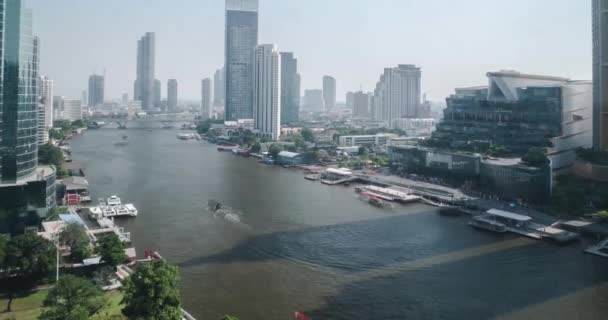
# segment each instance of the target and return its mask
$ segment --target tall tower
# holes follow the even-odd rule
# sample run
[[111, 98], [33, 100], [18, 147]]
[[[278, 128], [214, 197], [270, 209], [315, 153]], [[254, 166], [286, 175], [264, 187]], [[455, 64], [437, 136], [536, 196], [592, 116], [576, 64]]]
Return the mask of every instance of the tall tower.
[[38, 95], [37, 91], [38, 75], [37, 53], [38, 43], [32, 32], [32, 11], [24, 7], [20, 0], [11, 0], [9, 1], [0, 1], [0, 6], [4, 6], [1, 27], [3, 31], [1, 57], [2, 61], [1, 100], [0, 108], [1, 112], [0, 123], [1, 132], [0, 149], [1, 165], [0, 172], [2, 181], [13, 181], [31, 173], [36, 169], [38, 160], [37, 127]]
[[225, 68], [221, 68], [215, 72], [213, 82], [213, 102], [214, 106], [225, 106]]
[[593, 37], [593, 110], [593, 138], [594, 148], [599, 151], [608, 149], [608, 0], [592, 0], [592, 19], [593, 23], [592, 27]]
[[137, 51], [137, 61], [136, 80], [134, 86], [134, 100], [139, 100], [142, 104], [142, 108], [145, 110], [149, 110], [154, 108], [154, 92], [155, 70], [155, 34], [152, 32], [148, 32], [138, 40]]
[[174, 113], [177, 111], [178, 99], [178, 83], [176, 79], [169, 79], [167, 85], [167, 111], [170, 113]]
[[207, 120], [210, 119], [211, 115], [211, 79], [207, 78], [206, 78], [202, 80], [201, 85], [201, 116], [203, 120]]
[[253, 54], [258, 42], [258, 0], [226, 0], [225, 56], [225, 97], [226, 101], [225, 110], [225, 120], [250, 119], [253, 117]]
[[413, 65], [400, 65], [395, 68], [385, 68], [376, 86], [372, 103], [373, 115], [374, 120], [379, 120], [384, 121], [387, 126], [392, 127], [394, 120], [402, 118], [415, 118], [419, 107], [421, 94], [421, 72], [420, 68]]
[[275, 45], [269, 44], [265, 44], [257, 47], [255, 51], [254, 70], [254, 81], [253, 85], [254, 91], [254, 116], [255, 128], [260, 131], [263, 135], [273, 140], [279, 140], [281, 129], [281, 66], [281, 57]]
[[104, 100], [104, 94], [105, 80], [103, 75], [98, 75], [94, 74], [89, 77], [88, 90], [88, 106], [91, 107], [97, 106], [103, 104]]
[[300, 84], [299, 75], [297, 72], [297, 59], [295, 59], [293, 53], [289, 52], [282, 52], [281, 55], [281, 124], [293, 123], [299, 121], [300, 95]]
[[323, 94], [325, 106], [326, 110], [330, 110], [335, 108], [336, 104], [336, 79], [330, 76], [324, 76], [323, 79]]

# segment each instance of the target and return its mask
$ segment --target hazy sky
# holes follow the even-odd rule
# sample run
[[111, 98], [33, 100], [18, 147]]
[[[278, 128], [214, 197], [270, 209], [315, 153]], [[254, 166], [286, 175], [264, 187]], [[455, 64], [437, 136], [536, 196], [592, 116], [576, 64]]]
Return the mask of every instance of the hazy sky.
[[[442, 100], [457, 87], [485, 84], [485, 72], [505, 69], [591, 80], [591, 0], [275, 0], [260, 0], [260, 43], [276, 43], [281, 51], [293, 51], [298, 59], [303, 82], [302, 89], [320, 88], [323, 74], [333, 75], [337, 80], [339, 102], [344, 100], [344, 92], [357, 89], [372, 90], [383, 68], [401, 64], [415, 64], [421, 67], [423, 91], [433, 100]], [[214, 71], [223, 65], [224, 37], [224, 0], [25, 0], [34, 10], [34, 29], [41, 39], [41, 70], [55, 81], [56, 94], [79, 98], [92, 72], [106, 72], [106, 98], [118, 97], [125, 91], [132, 97], [137, 39], [147, 31], [156, 31], [157, 47], [156, 76], [163, 82], [163, 97], [166, 97], [166, 82], [170, 77], [179, 80], [179, 98], [200, 99], [200, 79], [212, 76]]]

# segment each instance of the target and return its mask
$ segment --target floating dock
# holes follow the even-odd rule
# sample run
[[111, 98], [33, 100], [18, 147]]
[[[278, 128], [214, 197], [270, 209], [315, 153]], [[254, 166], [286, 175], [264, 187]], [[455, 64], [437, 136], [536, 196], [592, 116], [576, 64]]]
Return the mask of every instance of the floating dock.
[[389, 201], [395, 201], [405, 203], [419, 201], [421, 198], [417, 196], [409, 194], [405, 192], [400, 191], [388, 188], [384, 188], [371, 185], [367, 185], [365, 186], [357, 187], [356, 190], [363, 191], [370, 193], [370, 192], [377, 196], [378, 195], [393, 199]]

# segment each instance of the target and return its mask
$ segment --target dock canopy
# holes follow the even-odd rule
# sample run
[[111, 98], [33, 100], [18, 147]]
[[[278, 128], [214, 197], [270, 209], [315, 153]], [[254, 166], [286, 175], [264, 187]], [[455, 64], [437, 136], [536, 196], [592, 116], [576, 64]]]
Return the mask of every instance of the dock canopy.
[[492, 209], [487, 211], [487, 215], [488, 214], [492, 216], [502, 217], [503, 218], [520, 222], [528, 222], [532, 220], [532, 218], [531, 217], [509, 212], [496, 209]]

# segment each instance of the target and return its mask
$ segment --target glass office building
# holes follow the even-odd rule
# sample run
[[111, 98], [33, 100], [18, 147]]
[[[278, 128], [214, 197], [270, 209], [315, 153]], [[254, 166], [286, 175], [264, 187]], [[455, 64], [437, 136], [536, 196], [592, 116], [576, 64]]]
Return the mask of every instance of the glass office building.
[[3, 63], [2, 76], [2, 88], [1, 101], [2, 115], [1, 119], [2, 135], [1, 145], [2, 149], [2, 162], [1, 175], [2, 181], [11, 181], [26, 176], [34, 171], [37, 165], [37, 83], [38, 71], [35, 41], [32, 29], [32, 11], [22, 6], [22, 0], [5, 0], [0, 2], [2, 7], [3, 28], [2, 59]]
[[226, 0], [225, 57], [225, 69], [226, 97], [225, 116], [226, 120], [253, 119], [253, 67], [254, 51], [258, 43], [258, 0]]

